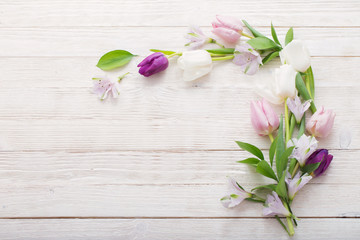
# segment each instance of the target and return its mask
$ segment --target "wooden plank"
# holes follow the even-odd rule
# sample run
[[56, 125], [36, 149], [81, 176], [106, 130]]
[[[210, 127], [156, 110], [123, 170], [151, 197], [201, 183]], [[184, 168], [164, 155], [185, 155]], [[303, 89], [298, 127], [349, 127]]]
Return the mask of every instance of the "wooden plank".
[[[183, 36], [187, 32], [187, 27], [154, 27], [150, 28], [142, 27], [97, 27], [85, 28], [77, 27], [47, 28], [0, 28], [0, 57], [9, 56], [22, 56], [26, 57], [35, 56], [93, 56], [99, 57], [106, 52], [116, 49], [124, 49], [140, 55], [147, 54], [150, 48], [179, 50], [183, 50], [186, 41]], [[360, 41], [360, 31], [356, 28], [306, 28], [300, 27], [294, 29], [295, 38], [305, 41], [308, 46], [312, 56], [360, 56], [360, 46], [356, 43]], [[278, 28], [279, 38], [282, 40], [287, 31], [287, 28]], [[260, 31], [270, 35], [270, 26], [257, 28]], [[206, 28], [205, 31], [209, 32], [210, 28]]]
[[[197, 151], [169, 152], [153, 151], [143, 152], [139, 151], [113, 152], [0, 152], [0, 186], [9, 186], [13, 184], [20, 186], [32, 186], [43, 182], [50, 186], [60, 186], [65, 182], [71, 182], [77, 185], [82, 184], [94, 185], [98, 184], [109, 185], [131, 185], [152, 184], [156, 185], [173, 184], [205, 184], [225, 184], [227, 175], [236, 178], [239, 183], [252, 185], [261, 184], [268, 181], [256, 173], [253, 167], [235, 162], [250, 157], [250, 153], [238, 150], [230, 151]], [[324, 177], [315, 178], [310, 182], [318, 184], [334, 184], [345, 185], [360, 181], [360, 175], [356, 173], [360, 167], [360, 163], [357, 159], [360, 150], [333, 150], [329, 152], [335, 157]], [[267, 160], [268, 152], [264, 150], [264, 154]]]
[[[158, 239], [187, 240], [195, 239], [204, 240], [235, 239], [241, 237], [241, 239], [289, 239], [289, 238], [278, 223], [273, 219], [1, 219], [0, 223], [2, 227], [0, 230], [0, 237], [4, 240], [18, 240], [22, 239], [35, 240], [63, 239], [74, 240], [84, 239], [88, 240], [107, 239], [105, 240], [149, 239], [153, 240]], [[309, 219], [302, 219], [296, 229], [296, 234], [291, 239], [327, 240], [330, 236], [334, 237], [340, 235], [348, 240], [357, 239], [360, 233], [358, 226], [360, 223], [360, 219]]]
[[[265, 149], [269, 147], [269, 140], [265, 137], [257, 136], [252, 127], [250, 121], [249, 101], [258, 97], [253, 92], [239, 88], [211, 89], [192, 87], [187, 89], [167, 86], [165, 82], [162, 86], [153, 85], [140, 88], [129, 86], [117, 101], [104, 103], [100, 101], [86, 89], [65, 89], [61, 88], [46, 89], [38, 88], [31, 92], [27, 89], [14, 91], [7, 89], [1, 90], [0, 100], [6, 116], [0, 119], [0, 130], [1, 134], [0, 149], [5, 150], [70, 150], [74, 151], [93, 150], [167, 150], [196, 149], [200, 150], [213, 149], [221, 149], [232, 150], [237, 148], [234, 144], [234, 140], [239, 140], [251, 142]], [[325, 87], [317, 89], [317, 106], [323, 105], [334, 110], [337, 116], [333, 131], [329, 137], [320, 141], [320, 146], [332, 149], [340, 148], [339, 137], [344, 127], [352, 131], [353, 136], [360, 134], [360, 122], [348, 117], [348, 113], [359, 110], [360, 105], [353, 105], [351, 99], [356, 99], [359, 92], [359, 87]], [[360, 143], [358, 138], [353, 138], [350, 147], [357, 149]]]
[[272, 1], [260, 0], [255, 3], [250, 0], [237, 1], [233, 0], [216, 1], [212, 0], [206, 0], [194, 1], [190, 3], [179, 0], [169, 2], [160, 0], [150, 2], [143, 0], [138, 1], [124, 0], [120, 2], [107, 0], [108, 1], [62, 0], [53, 1], [39, 0], [28, 1], [20, 0], [2, 0], [1, 5], [0, 26], [22, 26], [26, 27], [41, 26], [145, 26], [185, 26], [191, 23], [196, 23], [202, 25], [208, 25], [213, 21], [216, 14], [232, 15], [247, 20], [255, 25], [268, 25], [271, 19], [276, 25], [284, 26], [360, 26], [359, 12], [360, 8], [359, 1], [353, 0], [340, 1], [342, 0], [329, 1], [323, 0], [317, 1], [305, 0], [300, 2], [296, 1]]
[[[246, 202], [233, 209], [227, 209], [222, 206], [219, 199], [227, 192], [226, 184], [188, 184], [174, 185], [170, 184], [158, 185], [151, 184], [147, 185], [127, 185], [108, 182], [108, 183], [93, 184], [81, 183], [64, 177], [62, 182], [56, 184], [51, 182], [41, 181], [31, 184], [22, 184], [15, 181], [10, 185], [0, 188], [1, 206], [1, 214], [2, 218], [17, 217], [138, 217], [262, 217], [262, 205], [258, 203]], [[309, 184], [298, 193], [293, 203], [292, 208], [295, 214], [299, 217], [360, 217], [360, 207], [357, 203], [360, 196], [360, 186], [356, 183], [350, 183], [342, 185], [336, 184], [316, 184]], [[243, 188], [250, 189], [256, 185], [244, 184]], [[69, 175], [76, 174], [76, 172], [68, 172]], [[93, 178], [90, 174], [89, 179]]]

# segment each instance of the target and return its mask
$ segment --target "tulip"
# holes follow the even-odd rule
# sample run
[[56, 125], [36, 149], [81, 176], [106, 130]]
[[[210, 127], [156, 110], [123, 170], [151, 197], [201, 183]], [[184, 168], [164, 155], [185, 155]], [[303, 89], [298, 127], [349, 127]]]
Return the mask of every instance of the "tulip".
[[334, 121], [336, 114], [331, 110], [326, 110], [322, 107], [315, 112], [307, 123], [306, 126], [307, 131], [311, 133], [313, 136], [318, 137], [327, 137], [329, 134], [333, 126]]
[[318, 150], [316, 150], [307, 160], [306, 164], [313, 164], [321, 162], [319, 166], [312, 174], [313, 176], [317, 177], [323, 174], [329, 166], [333, 158], [333, 155], [329, 154], [327, 149], [320, 149]]
[[212, 60], [210, 54], [205, 50], [196, 50], [194, 51], [189, 51], [183, 52], [182, 56], [178, 58], [178, 64], [180, 68], [184, 70], [184, 72], [183, 77], [184, 81], [192, 81], [201, 77], [207, 74], [211, 71], [212, 67]]
[[242, 21], [238, 19], [233, 17], [225, 16], [221, 16], [217, 15], [216, 18], [218, 20], [212, 23], [213, 28], [212, 32], [227, 42], [232, 43], [236, 43], [239, 39], [243, 30], [243, 26]]
[[228, 185], [229, 191], [228, 189], [228, 194], [225, 196], [220, 200], [224, 207], [229, 208], [231, 208], [236, 206], [240, 204], [241, 202], [247, 198], [251, 198], [252, 194], [247, 192], [243, 189], [238, 184], [233, 178], [229, 177], [228, 180]]
[[142, 75], [146, 77], [148, 77], [159, 72], [163, 71], [167, 68], [169, 63], [167, 58], [164, 54], [160, 52], [155, 52], [157, 53], [154, 53], [145, 58], [143, 61], [138, 64], [138, 67], [140, 67], [139, 72]]
[[283, 204], [277, 193], [273, 191], [272, 194], [268, 194], [267, 197], [265, 204], [265, 208], [263, 210], [263, 215], [266, 216], [277, 216], [275, 215], [289, 217], [291, 216], [291, 213], [289, 211]]
[[279, 127], [279, 119], [278, 117], [268, 102], [264, 99], [260, 101], [252, 101], [251, 104], [251, 121], [254, 128], [257, 133], [261, 136], [268, 135], [270, 134]]
[[246, 44], [238, 46], [235, 49], [233, 63], [240, 66], [240, 67], [245, 74], [252, 75], [256, 73], [258, 71], [259, 67], [262, 63], [262, 59], [259, 53], [252, 48], [249, 44]]
[[295, 138], [294, 138], [287, 143], [287, 147], [292, 147], [292, 146], [296, 147], [293, 150], [292, 155], [291, 153], [290, 158], [295, 158], [299, 163], [302, 168], [305, 165], [306, 161], [311, 154], [316, 151], [318, 144], [318, 142], [314, 137], [303, 134], [299, 139]]
[[303, 103], [301, 102], [300, 98], [296, 95], [294, 99], [288, 98], [286, 103], [289, 109], [294, 115], [297, 122], [299, 124], [304, 114], [310, 106], [310, 104], [311, 100], [308, 100]]
[[290, 64], [296, 71], [300, 72], [304, 72], [309, 68], [311, 64], [309, 51], [302, 41], [298, 40], [293, 40], [287, 45], [286, 45], [280, 53], [280, 57], [282, 62], [288, 64]]
[[260, 82], [257, 82], [256, 89], [258, 94], [266, 99], [270, 102], [274, 104], [282, 104], [286, 98], [294, 98], [297, 94], [295, 83], [295, 77], [297, 73], [290, 65], [286, 64], [276, 69], [273, 73], [272, 79], [264, 79]]
[[292, 179], [290, 173], [287, 173], [287, 177], [285, 180], [286, 184], [287, 182], [288, 195], [290, 200], [293, 200], [296, 194], [305, 184], [309, 182], [312, 178], [310, 175], [306, 174], [300, 177], [300, 172], [298, 172]]

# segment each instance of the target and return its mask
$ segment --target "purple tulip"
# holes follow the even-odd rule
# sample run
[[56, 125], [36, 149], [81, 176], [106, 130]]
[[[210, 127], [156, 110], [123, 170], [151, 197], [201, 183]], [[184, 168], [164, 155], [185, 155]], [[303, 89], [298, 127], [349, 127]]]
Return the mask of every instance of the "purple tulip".
[[319, 166], [313, 173], [314, 176], [317, 177], [323, 174], [329, 166], [333, 158], [333, 155], [329, 154], [327, 149], [318, 149], [308, 158], [306, 164], [312, 164], [321, 162]]
[[142, 62], [138, 64], [138, 67], [140, 67], [139, 72], [142, 75], [146, 77], [148, 77], [152, 75], [162, 71], [166, 69], [167, 68], [169, 63], [167, 58], [164, 54], [160, 52], [155, 52], [157, 53], [154, 53], [145, 58]]

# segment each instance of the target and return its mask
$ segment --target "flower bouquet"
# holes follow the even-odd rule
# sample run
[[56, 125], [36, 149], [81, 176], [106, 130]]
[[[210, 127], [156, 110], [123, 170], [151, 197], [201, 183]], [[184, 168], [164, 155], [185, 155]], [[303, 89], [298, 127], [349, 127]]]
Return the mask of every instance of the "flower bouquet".
[[[250, 191], [245, 189], [234, 179], [229, 176], [229, 191], [220, 201], [227, 208], [234, 207], [246, 200], [264, 204], [263, 212], [264, 216], [273, 216], [279, 222], [290, 236], [294, 235], [294, 225], [297, 225], [297, 218], [291, 207], [293, 201], [298, 191], [302, 188], [313, 178], [321, 176], [329, 166], [334, 157], [325, 149], [318, 149], [318, 138], [327, 137], [333, 126], [335, 115], [332, 110], [326, 110], [322, 107], [317, 108], [314, 101], [315, 97], [315, 83], [311, 65], [309, 52], [302, 41], [293, 39], [293, 28], [289, 29], [286, 35], [284, 45], [280, 43], [274, 27], [271, 23], [271, 32], [272, 38], [267, 37], [252, 27], [244, 20], [218, 15], [212, 25], [212, 32], [216, 37], [209, 37], [198, 27], [192, 25], [185, 37], [190, 41], [186, 44], [191, 50], [183, 51], [177, 51], [150, 49], [153, 53], [142, 60], [138, 65], [140, 74], [149, 77], [167, 69], [169, 65], [169, 59], [177, 57], [177, 64], [183, 71], [183, 81], [193, 81], [211, 72], [213, 67], [213, 62], [230, 60], [246, 74], [253, 75], [264, 65], [280, 55], [282, 65], [274, 70], [272, 76], [265, 81], [255, 86], [255, 91], [261, 96], [263, 100], [252, 101], [250, 107], [252, 124], [257, 134], [261, 136], [268, 136], [270, 145], [267, 159], [261, 150], [255, 146], [248, 143], [237, 141], [237, 145], [242, 149], [250, 153], [250, 157], [237, 162], [247, 164], [254, 168], [256, 172], [270, 179], [271, 183], [255, 187]], [[100, 69], [106, 71], [126, 65], [136, 55], [124, 50], [116, 50], [105, 54], [100, 59], [97, 65]], [[119, 83], [127, 73], [114, 82], [105, 77], [95, 77], [93, 91], [102, 101], [109, 96], [117, 97], [119, 93]], [[275, 112], [270, 103], [284, 106], [284, 112], [279, 117]], [[202, 49], [205, 45], [217, 45], [216, 48]], [[309, 112], [310, 117], [307, 121], [305, 112]], [[242, 42], [243, 37], [248, 40]]]

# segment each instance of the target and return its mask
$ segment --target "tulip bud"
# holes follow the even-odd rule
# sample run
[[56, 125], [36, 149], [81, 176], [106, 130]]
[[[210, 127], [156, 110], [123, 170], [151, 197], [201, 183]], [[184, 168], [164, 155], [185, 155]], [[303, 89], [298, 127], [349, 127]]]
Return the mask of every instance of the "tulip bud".
[[286, 45], [280, 53], [280, 57], [282, 62], [288, 64], [290, 64], [296, 71], [300, 72], [304, 72], [309, 68], [311, 63], [310, 59], [310, 55], [308, 50], [301, 40], [293, 40], [287, 45]]
[[178, 64], [180, 68], [184, 70], [183, 76], [183, 80], [186, 81], [192, 81], [203, 76], [207, 74], [211, 71], [212, 67], [212, 60], [210, 54], [205, 50], [194, 50], [196, 51], [191, 51], [183, 52], [182, 56], [178, 58]]
[[146, 77], [148, 77], [152, 75], [162, 71], [166, 69], [167, 68], [169, 63], [167, 58], [164, 54], [160, 52], [155, 52], [157, 53], [154, 53], [145, 58], [143, 61], [138, 64], [138, 67], [140, 67], [139, 72], [142, 75]]
[[236, 43], [241, 36], [241, 34], [243, 30], [243, 26], [241, 20], [238, 19], [233, 17], [225, 16], [218, 16], [220, 15], [216, 16], [217, 19], [218, 20], [212, 23], [213, 28], [212, 32], [224, 40], [230, 43]]
[[334, 120], [336, 115], [335, 114], [332, 110], [326, 110], [322, 107], [315, 112], [307, 123], [306, 126], [307, 131], [311, 133], [313, 136], [318, 137], [327, 137], [329, 134], [333, 126]]
[[279, 119], [278, 117], [268, 102], [264, 99], [261, 101], [252, 101], [251, 104], [251, 118], [252, 124], [256, 132], [261, 136], [268, 135], [270, 134], [279, 127]]
[[321, 162], [319, 166], [312, 174], [312, 175], [316, 177], [322, 175], [326, 170], [329, 166], [333, 158], [334, 157], [330, 154], [328, 154], [328, 150], [324, 149], [318, 149], [308, 158], [306, 164], [313, 164]]

